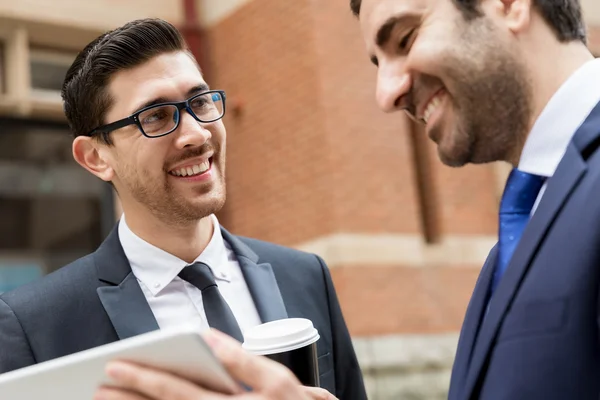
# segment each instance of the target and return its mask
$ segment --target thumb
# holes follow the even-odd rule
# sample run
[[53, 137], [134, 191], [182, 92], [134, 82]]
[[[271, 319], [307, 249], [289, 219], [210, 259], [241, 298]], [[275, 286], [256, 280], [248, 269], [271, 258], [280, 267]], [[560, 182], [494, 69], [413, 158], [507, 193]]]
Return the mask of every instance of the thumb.
[[232, 376], [239, 381], [249, 386], [255, 391], [261, 391], [268, 388], [269, 391], [290, 390], [296, 393], [299, 389], [300, 383], [292, 372], [281, 364], [271, 360], [265, 357], [252, 354], [244, 350], [239, 342], [232, 338], [214, 329], [211, 329], [203, 333], [203, 338], [211, 348], [213, 352]]

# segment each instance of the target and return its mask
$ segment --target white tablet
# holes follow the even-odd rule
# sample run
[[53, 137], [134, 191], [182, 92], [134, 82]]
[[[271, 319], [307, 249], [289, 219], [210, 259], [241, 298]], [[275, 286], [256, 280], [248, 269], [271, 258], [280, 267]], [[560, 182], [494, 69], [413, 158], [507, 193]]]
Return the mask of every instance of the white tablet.
[[49, 399], [76, 400], [91, 399], [99, 386], [111, 382], [104, 371], [108, 361], [116, 359], [127, 360], [169, 371], [213, 390], [228, 394], [235, 393], [238, 386], [214, 356], [197, 331], [182, 329], [180, 330], [159, 330], [112, 343], [6, 373], [0, 375], [0, 399], [5, 400], [20, 400]]

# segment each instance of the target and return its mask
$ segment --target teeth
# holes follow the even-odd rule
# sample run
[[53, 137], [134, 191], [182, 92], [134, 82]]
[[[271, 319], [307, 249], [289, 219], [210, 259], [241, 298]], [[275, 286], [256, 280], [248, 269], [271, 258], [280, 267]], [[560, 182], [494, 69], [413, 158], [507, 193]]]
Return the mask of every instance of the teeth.
[[441, 103], [441, 98], [437, 95], [428, 105], [424, 113], [423, 118], [425, 122], [426, 123], [427, 123], [431, 115], [435, 110]]
[[192, 176], [201, 174], [205, 172], [210, 168], [210, 164], [208, 160], [203, 163], [187, 167], [181, 168], [171, 171], [171, 174], [184, 177], [187, 176]]

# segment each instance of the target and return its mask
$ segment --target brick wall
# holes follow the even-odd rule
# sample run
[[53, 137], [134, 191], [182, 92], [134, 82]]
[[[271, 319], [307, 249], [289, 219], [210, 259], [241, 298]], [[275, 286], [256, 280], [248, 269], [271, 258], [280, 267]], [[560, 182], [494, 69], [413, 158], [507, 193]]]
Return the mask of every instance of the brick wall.
[[[334, 0], [326, 2], [284, 2], [277, 0], [253, 0], [208, 30], [211, 85], [227, 90], [229, 111], [225, 121], [228, 132], [228, 201], [220, 219], [234, 232], [291, 246], [336, 233], [423, 235], [422, 212], [431, 212], [420, 207], [410, 122], [402, 115], [385, 115], [377, 109], [374, 98], [375, 70], [367, 60], [357, 23], [349, 11], [347, 0]], [[447, 269], [442, 265], [429, 265], [417, 270], [400, 259], [387, 265], [336, 265], [332, 273], [351, 332], [355, 335], [367, 335], [412, 332], [441, 332], [458, 330], [480, 263]], [[469, 167], [462, 170], [450, 169], [438, 161], [434, 145], [426, 141], [430, 174], [426, 177], [435, 188], [432, 194], [442, 240], [449, 235], [493, 235], [495, 231], [495, 176], [491, 167]]]
[[314, 51], [314, 34], [311, 23], [312, 13], [308, 2], [284, 2], [277, 0], [263, 0], [251, 2], [208, 32], [211, 51], [211, 85], [227, 90], [229, 107], [238, 102], [242, 104], [240, 115], [236, 116], [231, 106], [225, 119], [228, 135], [228, 199], [224, 217], [230, 227], [238, 233], [289, 245], [332, 231], [331, 215], [333, 211], [331, 151], [325, 125], [325, 113], [321, 105], [322, 98], [319, 77], [315, 72], [319, 62]]
[[451, 268], [439, 267], [417, 268], [398, 266], [383, 266], [373, 267], [367, 265], [347, 267], [340, 266], [333, 269], [333, 276], [350, 330], [355, 337], [398, 334], [427, 334], [458, 331], [463, 319], [465, 308], [470, 296], [479, 271], [475, 268]]

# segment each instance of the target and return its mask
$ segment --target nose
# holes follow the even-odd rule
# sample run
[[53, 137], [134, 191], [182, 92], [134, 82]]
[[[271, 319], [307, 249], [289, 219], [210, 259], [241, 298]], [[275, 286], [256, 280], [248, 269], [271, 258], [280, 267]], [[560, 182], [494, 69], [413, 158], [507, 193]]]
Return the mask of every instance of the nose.
[[204, 144], [212, 137], [212, 133], [208, 128], [208, 124], [200, 123], [184, 109], [180, 114], [180, 123], [177, 130], [178, 134], [176, 138], [176, 146], [181, 149], [188, 147], [198, 147]]
[[379, 106], [384, 112], [392, 112], [400, 110], [406, 107], [406, 96], [409, 92], [412, 84], [410, 74], [400, 65], [396, 63], [389, 63], [391, 64], [380, 65], [378, 71], [377, 80], [376, 99]]

